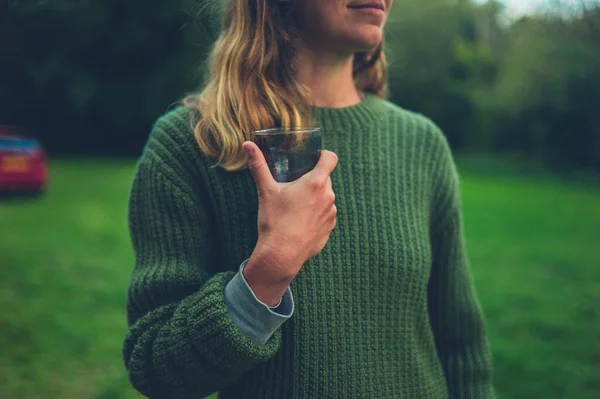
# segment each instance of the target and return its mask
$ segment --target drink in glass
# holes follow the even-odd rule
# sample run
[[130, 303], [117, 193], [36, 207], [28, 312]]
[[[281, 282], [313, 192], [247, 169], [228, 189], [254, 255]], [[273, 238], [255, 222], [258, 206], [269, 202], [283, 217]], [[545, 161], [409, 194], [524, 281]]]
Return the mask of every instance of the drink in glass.
[[322, 135], [321, 128], [315, 127], [316, 128], [292, 129], [283, 129], [279, 128], [260, 130], [251, 133], [251, 140], [256, 144], [263, 154], [270, 170], [274, 178], [277, 182], [290, 182], [296, 180], [314, 168], [319, 160], [322, 141]]

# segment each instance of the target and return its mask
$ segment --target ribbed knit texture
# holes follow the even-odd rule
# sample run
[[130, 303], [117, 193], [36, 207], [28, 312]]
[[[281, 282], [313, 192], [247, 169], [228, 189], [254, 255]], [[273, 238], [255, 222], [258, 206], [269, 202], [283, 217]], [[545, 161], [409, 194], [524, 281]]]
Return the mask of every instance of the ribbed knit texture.
[[224, 288], [244, 260], [251, 255], [257, 239], [257, 193], [249, 170], [231, 173], [217, 167], [197, 148], [187, 110], [178, 107], [158, 120], [138, 164], [130, 198], [130, 228], [136, 259], [128, 296], [129, 332], [124, 343], [124, 358], [133, 386], [151, 398], [201, 398], [217, 390], [223, 398], [308, 398], [492, 398], [491, 363], [482, 316], [471, 279], [463, 243], [458, 178], [448, 145], [441, 131], [427, 119], [369, 95], [361, 104], [343, 109], [315, 108], [317, 119], [323, 130], [323, 146], [340, 157], [332, 178], [338, 212], [337, 226], [323, 251], [305, 264], [291, 286], [296, 306], [295, 315], [264, 345], [253, 344], [233, 322], [224, 301]]

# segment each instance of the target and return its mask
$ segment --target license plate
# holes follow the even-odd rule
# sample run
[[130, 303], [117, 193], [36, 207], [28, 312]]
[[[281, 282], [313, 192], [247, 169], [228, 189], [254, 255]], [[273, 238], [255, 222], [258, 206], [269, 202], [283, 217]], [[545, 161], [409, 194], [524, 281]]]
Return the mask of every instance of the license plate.
[[31, 166], [29, 160], [28, 156], [16, 155], [7, 155], [2, 158], [0, 164], [0, 171], [7, 173], [19, 173], [28, 172]]

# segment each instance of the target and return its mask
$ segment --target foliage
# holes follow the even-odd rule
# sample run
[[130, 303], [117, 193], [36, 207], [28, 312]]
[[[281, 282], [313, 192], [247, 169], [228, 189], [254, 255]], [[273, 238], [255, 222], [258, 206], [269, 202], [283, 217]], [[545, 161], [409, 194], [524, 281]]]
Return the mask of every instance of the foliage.
[[[600, 31], [592, 36], [584, 20], [566, 21], [556, 17], [547, 19], [524, 19], [515, 24], [510, 31], [509, 48], [500, 64], [500, 72], [492, 93], [493, 120], [497, 122], [494, 130], [494, 147], [498, 149], [517, 148], [529, 155], [535, 156], [554, 168], [561, 169], [571, 167], [600, 170], [600, 116], [598, 109], [600, 98]], [[600, 29], [600, 8], [594, 16]]]
[[[443, 128], [455, 148], [467, 151], [506, 153], [539, 162], [557, 171], [576, 169], [600, 171], [600, 64], [600, 2], [582, 0], [574, 10], [569, 2], [553, 1], [547, 14], [538, 14], [507, 23], [503, 16], [501, 3], [493, 1], [483, 4], [469, 0], [403, 0], [392, 9], [387, 29], [387, 51], [391, 60], [390, 75], [391, 100], [405, 107], [427, 115]], [[202, 83], [202, 70], [219, 27], [215, 0], [179, 0], [174, 2], [41, 0], [37, 1], [11, 0], [0, 14], [0, 47], [3, 61], [0, 66], [0, 124], [14, 123], [33, 127], [51, 153], [138, 154], [156, 117]]]
[[388, 45], [392, 60], [390, 84], [393, 101], [429, 116], [442, 127], [455, 147], [466, 150], [505, 152], [536, 160], [555, 170], [582, 169], [600, 171], [600, 115], [597, 111], [600, 98], [600, 7], [597, 3], [588, 4], [584, 12], [576, 12], [557, 2], [548, 14], [525, 17], [507, 26], [502, 24], [500, 3], [491, 2], [479, 6], [467, 1], [449, 2], [442, 0], [430, 0], [426, 5], [417, 0], [405, 0], [393, 9], [388, 30]]
[[[124, 2], [118, 0], [88, 1], [53, 0], [33, 2], [12, 2], [5, 16], [0, 18], [0, 48], [8, 49], [0, 68], [1, 85], [0, 98], [0, 122], [31, 125], [51, 152], [86, 153], [138, 153], [154, 119], [200, 82], [200, 67], [216, 30], [201, 22], [207, 19], [193, 0], [181, 0], [174, 2], [151, 2], [135, 0]], [[192, 23], [198, 13], [198, 24]]]
[[488, 42], [479, 39], [480, 24], [487, 23], [492, 29], [499, 8], [493, 3], [484, 7], [477, 7], [468, 2], [453, 3], [442, 0], [433, 0], [426, 3], [416, 0], [408, 0], [398, 4], [392, 9], [387, 33], [388, 49], [391, 59], [390, 78], [391, 100], [407, 108], [415, 110], [428, 116], [442, 127], [453, 145], [459, 147], [467, 147], [474, 136], [474, 126], [477, 121], [477, 104], [472, 98], [473, 85], [488, 86], [490, 77], [494, 72], [494, 55], [491, 48], [492, 40]]

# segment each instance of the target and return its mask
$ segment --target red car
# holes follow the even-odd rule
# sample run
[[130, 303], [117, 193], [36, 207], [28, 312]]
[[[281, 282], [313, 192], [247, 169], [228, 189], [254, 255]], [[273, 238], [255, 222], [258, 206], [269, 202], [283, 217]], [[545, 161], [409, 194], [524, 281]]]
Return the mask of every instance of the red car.
[[4, 195], [11, 194], [39, 194], [44, 191], [48, 177], [48, 167], [45, 154], [39, 142], [33, 138], [28, 136], [26, 130], [22, 128], [13, 126], [0, 126], [0, 194]]

